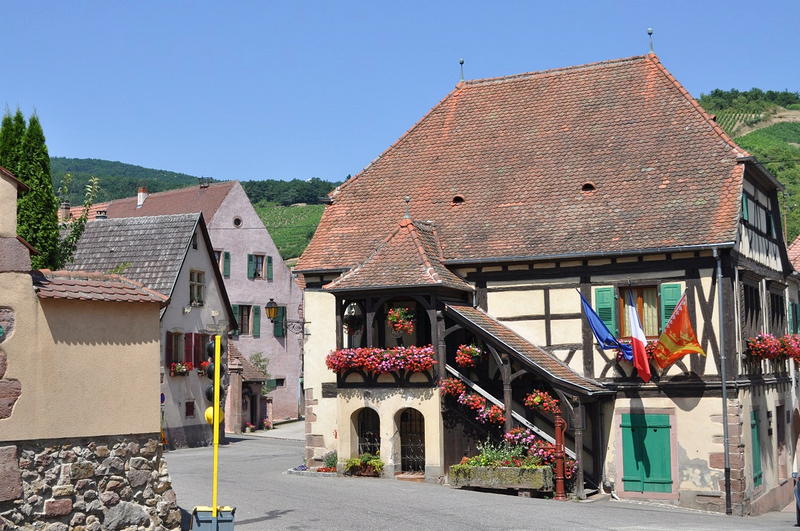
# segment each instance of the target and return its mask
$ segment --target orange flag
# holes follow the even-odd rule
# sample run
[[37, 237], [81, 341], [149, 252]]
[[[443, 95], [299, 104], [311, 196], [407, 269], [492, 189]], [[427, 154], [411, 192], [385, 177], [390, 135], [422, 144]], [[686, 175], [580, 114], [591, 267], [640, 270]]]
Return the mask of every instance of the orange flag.
[[663, 369], [689, 353], [705, 354], [698, 341], [690, 321], [688, 309], [686, 303], [686, 297], [685, 292], [674, 310], [665, 328], [656, 345], [653, 355], [654, 360], [659, 367]]

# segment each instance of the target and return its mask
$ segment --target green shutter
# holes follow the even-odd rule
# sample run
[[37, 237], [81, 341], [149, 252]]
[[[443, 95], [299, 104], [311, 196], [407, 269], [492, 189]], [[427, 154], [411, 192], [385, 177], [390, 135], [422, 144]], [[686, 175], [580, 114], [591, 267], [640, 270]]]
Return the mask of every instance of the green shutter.
[[594, 299], [595, 297], [595, 309], [599, 317], [614, 336], [618, 336], [617, 317], [615, 293], [613, 287], [604, 287], [602, 288], [595, 288]]
[[256, 338], [260, 337], [261, 309], [260, 306], [253, 306], [252, 317], [252, 337]]
[[672, 492], [670, 432], [671, 428], [668, 414], [623, 414], [621, 420], [623, 463], [623, 490], [630, 492]]
[[659, 301], [661, 320], [661, 332], [665, 329], [666, 325], [670, 318], [682, 295], [681, 284], [662, 284], [659, 286], [660, 292]]
[[[240, 319], [239, 309], [239, 305], [233, 303], [232, 308], [234, 316], [237, 321], [237, 323]], [[233, 336], [234, 338], [238, 338], [239, 334], [238, 326], [241, 326], [237, 324], [237, 328], [234, 332]]]
[[759, 417], [757, 411], [752, 411], [751, 416], [751, 438], [753, 467], [753, 482], [755, 487], [760, 486], [763, 482], [763, 475], [761, 459], [761, 449], [759, 427]]
[[255, 256], [248, 254], [247, 257], [247, 278], [252, 280], [255, 276]]
[[271, 256], [267, 256], [266, 258], [267, 262], [267, 267], [266, 278], [269, 282], [273, 280], [273, 261]]
[[796, 334], [800, 328], [800, 304], [796, 303], [791, 303], [791, 319], [792, 321], [791, 332]]
[[286, 307], [282, 306], [278, 306], [276, 316], [273, 323], [273, 331], [274, 337], [284, 337], [285, 333], [285, 325], [284, 323], [286, 315]]
[[741, 197], [742, 207], [742, 219], [746, 221], [749, 221], [749, 215], [748, 200], [746, 194], [743, 193]]
[[223, 274], [224, 278], [230, 278], [230, 252], [224, 250], [223, 255]]

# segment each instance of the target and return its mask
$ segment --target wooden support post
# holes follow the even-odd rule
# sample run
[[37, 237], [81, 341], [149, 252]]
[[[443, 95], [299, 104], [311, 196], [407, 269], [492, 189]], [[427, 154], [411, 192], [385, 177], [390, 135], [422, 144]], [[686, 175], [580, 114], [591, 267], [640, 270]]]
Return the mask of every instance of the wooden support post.
[[583, 403], [579, 401], [577, 406], [574, 411], [574, 436], [577, 467], [575, 482], [576, 495], [578, 499], [582, 500], [586, 498], [584, 490], [584, 476], [583, 453], [584, 412], [584, 407]]
[[555, 470], [555, 500], [563, 501], [567, 499], [565, 489], [565, 462], [564, 439], [564, 433], [566, 428], [566, 424], [563, 418], [560, 414], [556, 414], [555, 419], [555, 461], [556, 465]]
[[375, 310], [372, 298], [365, 300], [366, 321], [365, 325], [366, 329], [366, 347], [374, 347], [375, 345], [374, 323], [375, 319]]
[[501, 356], [502, 363], [501, 368], [501, 374], [503, 385], [503, 398], [505, 413], [505, 431], [507, 432], [513, 430], [512, 405], [511, 366], [508, 354], [504, 352]]
[[338, 297], [336, 297], [336, 349], [338, 350], [343, 348], [343, 314], [345, 301], [342, 300]]
[[446, 333], [444, 316], [440, 310], [435, 312], [436, 319], [435, 323], [437, 356], [438, 366], [436, 372], [440, 381], [446, 377]]

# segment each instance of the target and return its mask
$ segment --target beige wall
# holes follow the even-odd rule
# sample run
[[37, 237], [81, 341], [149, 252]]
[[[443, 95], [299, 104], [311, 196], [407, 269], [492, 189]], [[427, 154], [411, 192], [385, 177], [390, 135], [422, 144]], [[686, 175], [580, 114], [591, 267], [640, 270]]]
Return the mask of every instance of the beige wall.
[[427, 477], [434, 479], [442, 474], [443, 453], [442, 418], [440, 412], [440, 399], [439, 390], [435, 388], [393, 388], [391, 389], [371, 389], [367, 391], [359, 389], [341, 390], [337, 399], [337, 422], [340, 431], [336, 448], [340, 464], [357, 454], [357, 439], [355, 423], [355, 413], [361, 409], [367, 407], [377, 411], [380, 419], [381, 457], [385, 464], [387, 475], [394, 471], [400, 471], [400, 435], [399, 430], [400, 416], [405, 409], [414, 408], [424, 416], [425, 465]]
[[336, 383], [336, 375], [325, 366], [325, 358], [330, 351], [336, 348], [335, 315], [335, 297], [330, 293], [306, 290], [304, 294], [304, 313], [307, 324], [304, 348], [304, 386], [307, 392], [310, 390], [316, 404], [312, 406], [313, 416], [307, 411], [307, 435], [321, 435], [324, 449], [318, 448], [314, 450], [314, 457], [320, 457], [328, 450], [336, 450], [338, 443], [337, 416], [337, 398], [322, 398], [322, 383]]
[[22, 392], [10, 418], [0, 421], [0, 437], [4, 440], [18, 440], [159, 432], [159, 305], [155, 303], [117, 303], [59, 300], [40, 300], [34, 292], [30, 275], [21, 273], [0, 273], [0, 290], [3, 305], [14, 308], [16, 321], [14, 332], [0, 346], [7, 356], [8, 367], [5, 378], [16, 378], [21, 382]]
[[0, 209], [2, 209], [2, 215], [0, 215], [0, 237], [8, 237], [13, 238], [17, 236], [16, 229], [16, 216], [17, 184], [10, 179], [0, 174]]

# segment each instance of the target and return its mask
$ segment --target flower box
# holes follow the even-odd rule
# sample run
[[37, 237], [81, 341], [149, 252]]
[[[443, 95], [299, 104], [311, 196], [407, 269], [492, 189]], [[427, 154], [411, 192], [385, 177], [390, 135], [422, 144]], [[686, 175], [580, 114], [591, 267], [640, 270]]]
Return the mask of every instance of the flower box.
[[170, 375], [174, 377], [175, 376], [184, 376], [189, 374], [194, 368], [194, 367], [192, 362], [175, 362], [170, 364]]
[[477, 467], [466, 465], [454, 465], [450, 467], [448, 478], [450, 485], [455, 488], [474, 487], [492, 489], [520, 489], [545, 493], [551, 493], [554, 487], [553, 472], [550, 466], [542, 466], [529, 468], [513, 467]]

